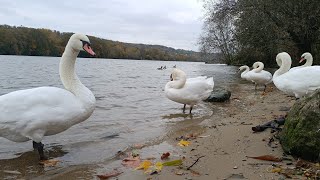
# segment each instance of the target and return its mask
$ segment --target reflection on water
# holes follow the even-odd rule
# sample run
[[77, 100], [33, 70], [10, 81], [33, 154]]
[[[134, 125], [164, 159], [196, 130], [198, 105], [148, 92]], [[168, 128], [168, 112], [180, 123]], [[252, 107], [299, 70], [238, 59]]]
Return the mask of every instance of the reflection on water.
[[[172, 127], [177, 124], [182, 125], [204, 120], [210, 117], [214, 113], [211, 106], [203, 103], [194, 107], [192, 116], [182, 113], [182, 105], [168, 100], [164, 94], [164, 86], [168, 82], [172, 67], [165, 70], [156, 70], [161, 66], [173, 67], [175, 65], [185, 71], [189, 78], [202, 75], [213, 76], [215, 82], [215, 86], [226, 87], [238, 80], [237, 67], [221, 66], [192, 62], [139, 61], [133, 60], [87, 59], [79, 58], [76, 65], [77, 73], [82, 81], [95, 95], [97, 102], [95, 111], [89, 119], [79, 124], [74, 126], [62, 133], [44, 138], [45, 149], [50, 153], [50, 157], [57, 157], [63, 161], [62, 166], [67, 166], [83, 164], [91, 164], [101, 162], [111, 158], [120, 150], [126, 149], [134, 144], [149, 141], [165, 134]], [[59, 77], [58, 68], [60, 58], [52, 57], [0, 56], [0, 95], [13, 91], [41, 86], [51, 86], [62, 87]], [[30, 167], [35, 168], [38, 156], [33, 151], [31, 141], [23, 143], [15, 143], [0, 137], [0, 166], [7, 164], [10, 169], [10, 164], [16, 164], [18, 170], [22, 165], [18, 162], [23, 162]], [[40, 169], [32, 169], [29, 171], [41, 171]]]

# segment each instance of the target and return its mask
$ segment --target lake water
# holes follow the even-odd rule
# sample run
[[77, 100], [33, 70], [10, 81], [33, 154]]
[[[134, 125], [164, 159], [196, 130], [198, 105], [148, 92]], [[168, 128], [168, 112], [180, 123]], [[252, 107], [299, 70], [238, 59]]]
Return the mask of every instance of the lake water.
[[[174, 65], [186, 72], [189, 78], [202, 75], [213, 76], [215, 82], [215, 86], [226, 87], [238, 81], [237, 67], [207, 64], [196, 62], [178, 62], [130, 60], [99, 59], [95, 58], [89, 59], [78, 58], [76, 66], [77, 73], [81, 80], [95, 95], [97, 102], [95, 111], [89, 119], [74, 126], [62, 133], [44, 138], [43, 142], [46, 150], [59, 152], [57, 156], [64, 161], [65, 165], [90, 164], [104, 161], [113, 157], [119, 150], [123, 150], [137, 143], [141, 144], [150, 143], [162, 137], [170, 131], [175, 130], [174, 126], [178, 122], [187, 122], [191, 117], [182, 115], [182, 105], [168, 100], [164, 94], [164, 87], [168, 80]], [[54, 86], [63, 88], [59, 78], [58, 69], [60, 58], [55, 57], [0, 56], [0, 95], [5, 94], [12, 91], [42, 86]], [[16, 143], [0, 137], [0, 159], [11, 159], [33, 151], [32, 142]], [[193, 119], [203, 120], [210, 117], [214, 111], [207, 103], [201, 103], [193, 108]], [[157, 68], [165, 65], [169, 68], [165, 70], [157, 70]]]

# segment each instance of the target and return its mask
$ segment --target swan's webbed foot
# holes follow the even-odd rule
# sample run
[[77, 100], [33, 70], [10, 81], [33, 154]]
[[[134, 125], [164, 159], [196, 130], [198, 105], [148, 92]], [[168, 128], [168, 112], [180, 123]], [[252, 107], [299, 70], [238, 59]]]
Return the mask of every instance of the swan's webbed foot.
[[44, 150], [43, 149], [44, 145], [40, 142], [38, 143], [34, 141], [33, 142], [33, 148], [38, 151], [40, 158], [40, 160], [47, 160], [48, 159], [44, 154]]
[[183, 110], [183, 114], [184, 112], [185, 114], [186, 104], [184, 104]]

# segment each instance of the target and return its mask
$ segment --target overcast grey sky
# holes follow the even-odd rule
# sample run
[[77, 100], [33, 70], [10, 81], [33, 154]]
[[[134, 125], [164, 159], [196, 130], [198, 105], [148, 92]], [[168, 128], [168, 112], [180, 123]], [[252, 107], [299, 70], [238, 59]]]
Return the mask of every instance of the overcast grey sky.
[[202, 23], [202, 7], [201, 0], [0, 0], [0, 24], [4, 24], [40, 28], [46, 28], [66, 32], [77, 32], [112, 40], [136, 43], [155, 44], [190, 50], [198, 50], [197, 41], [201, 31]]

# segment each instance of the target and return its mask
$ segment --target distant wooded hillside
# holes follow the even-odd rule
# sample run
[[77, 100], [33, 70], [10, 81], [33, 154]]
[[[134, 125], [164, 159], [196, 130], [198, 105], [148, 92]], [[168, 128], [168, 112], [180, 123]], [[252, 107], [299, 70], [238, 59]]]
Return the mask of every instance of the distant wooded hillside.
[[[23, 27], [17, 27], [5, 25], [0, 25], [0, 55], [16, 55], [39, 56], [61, 56], [69, 37], [74, 33], [67, 33], [46, 29], [38, 29]], [[127, 43], [103, 39], [91, 36], [89, 36], [93, 48], [98, 58], [128, 59], [164, 60], [187, 61], [201, 61], [200, 53], [192, 51], [177, 49], [159, 45], [151, 45]], [[80, 57], [88, 57], [87, 53], [80, 53]]]

